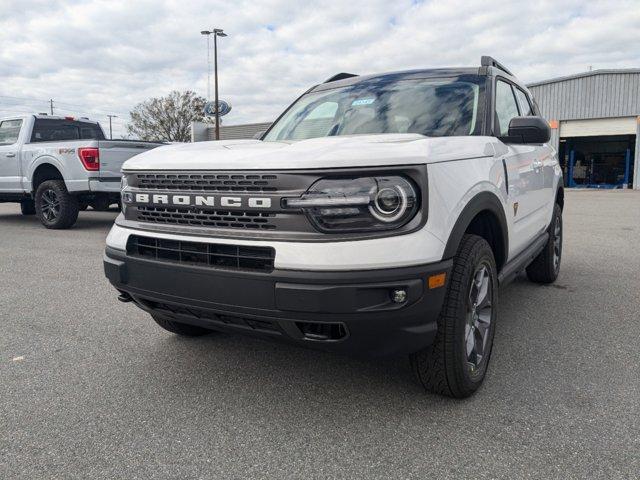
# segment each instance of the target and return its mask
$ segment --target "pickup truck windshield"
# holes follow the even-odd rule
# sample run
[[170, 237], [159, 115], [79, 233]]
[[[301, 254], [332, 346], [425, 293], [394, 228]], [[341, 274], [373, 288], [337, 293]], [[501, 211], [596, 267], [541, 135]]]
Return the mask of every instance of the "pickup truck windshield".
[[105, 136], [100, 126], [95, 123], [70, 120], [36, 118], [31, 137], [31, 142], [44, 142], [70, 140], [104, 140]]
[[303, 96], [278, 120], [265, 137], [264, 141], [288, 141], [341, 135], [391, 133], [416, 133], [428, 136], [463, 136], [481, 134], [484, 77], [467, 75], [454, 78], [436, 78], [412, 80], [379, 81], [375, 79], [345, 87], [309, 93]]

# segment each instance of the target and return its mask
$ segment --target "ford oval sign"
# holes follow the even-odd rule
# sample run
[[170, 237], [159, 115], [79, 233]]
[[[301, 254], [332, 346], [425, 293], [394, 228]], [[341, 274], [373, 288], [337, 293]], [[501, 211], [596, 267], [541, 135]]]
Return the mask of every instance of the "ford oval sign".
[[[231, 111], [231, 105], [229, 102], [222, 100], [218, 100], [218, 106], [219, 116], [223, 116], [227, 114]], [[210, 117], [215, 116], [215, 102], [211, 101], [206, 103], [204, 108], [204, 112], [205, 116]]]

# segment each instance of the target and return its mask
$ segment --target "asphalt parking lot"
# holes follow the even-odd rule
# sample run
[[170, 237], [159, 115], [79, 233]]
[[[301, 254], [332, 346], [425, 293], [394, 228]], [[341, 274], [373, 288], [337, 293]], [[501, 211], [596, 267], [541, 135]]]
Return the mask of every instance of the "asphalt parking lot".
[[640, 467], [640, 211], [640, 192], [594, 192], [568, 192], [565, 213], [565, 249], [561, 274], [555, 286], [540, 287], [520, 279], [501, 290], [500, 314], [490, 372], [482, 389], [470, 400], [457, 401], [424, 394], [414, 381], [406, 360], [363, 361], [237, 336], [219, 334], [197, 339], [182, 339], [164, 332], [132, 304], [121, 304], [103, 275], [101, 257], [107, 232], [116, 214], [84, 212], [73, 231], [48, 231], [33, 218], [22, 217], [16, 204], [0, 206], [0, 478], [468, 478], [562, 478], [638, 478]]

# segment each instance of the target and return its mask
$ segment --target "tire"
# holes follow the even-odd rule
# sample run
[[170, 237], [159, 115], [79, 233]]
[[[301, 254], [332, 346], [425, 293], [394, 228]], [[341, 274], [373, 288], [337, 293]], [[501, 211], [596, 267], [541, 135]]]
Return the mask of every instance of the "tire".
[[435, 393], [456, 398], [466, 398], [473, 394], [483, 382], [489, 362], [493, 343], [497, 314], [498, 292], [497, 270], [493, 253], [487, 241], [477, 235], [465, 235], [454, 258], [453, 266], [448, 283], [446, 296], [438, 320], [438, 327], [435, 342], [428, 347], [411, 355], [410, 360], [414, 371], [419, 381], [428, 392]]
[[196, 326], [178, 322], [160, 316], [152, 315], [152, 317], [157, 324], [164, 329], [172, 333], [183, 336], [194, 337], [206, 335], [212, 333], [212, 330]]
[[28, 216], [37, 214], [36, 213], [35, 204], [34, 200], [30, 199], [25, 199], [20, 202], [21, 210], [22, 215]]
[[53, 229], [64, 229], [69, 228], [74, 225], [78, 217], [78, 201], [76, 197], [69, 194], [63, 180], [48, 180], [39, 185], [35, 197], [35, 206], [37, 215], [41, 222], [46, 228]]
[[112, 202], [108, 196], [98, 196], [92, 200], [89, 204], [93, 210], [98, 211], [105, 212], [103, 211], [108, 211], [110, 206]]
[[562, 255], [563, 232], [562, 213], [561, 207], [557, 203], [554, 207], [553, 218], [548, 228], [549, 238], [542, 251], [525, 270], [530, 281], [537, 283], [546, 284], [553, 283], [557, 278], [559, 273]]

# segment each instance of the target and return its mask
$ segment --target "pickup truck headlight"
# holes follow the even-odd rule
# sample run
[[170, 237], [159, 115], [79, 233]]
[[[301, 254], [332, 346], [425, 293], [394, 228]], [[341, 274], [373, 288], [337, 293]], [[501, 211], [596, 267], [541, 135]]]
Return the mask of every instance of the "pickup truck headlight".
[[339, 179], [322, 179], [313, 184], [301, 197], [283, 199], [283, 208], [302, 209], [319, 231], [329, 233], [389, 230], [401, 227], [414, 217], [418, 209], [418, 193], [412, 182], [401, 176], [378, 176], [374, 177], [343, 178]]

